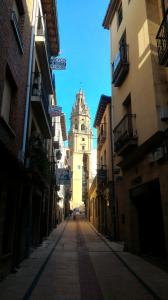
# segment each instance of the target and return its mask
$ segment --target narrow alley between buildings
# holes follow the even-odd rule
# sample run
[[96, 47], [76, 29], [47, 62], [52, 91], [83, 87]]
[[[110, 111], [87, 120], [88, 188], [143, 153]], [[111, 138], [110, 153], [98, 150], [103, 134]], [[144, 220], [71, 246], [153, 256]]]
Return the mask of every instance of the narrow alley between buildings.
[[1, 300], [36, 300], [108, 300], [122, 299], [135, 300], [167, 299], [168, 291], [168, 274], [160, 269], [143, 260], [143, 259], [127, 252], [123, 252], [123, 247], [122, 243], [115, 243], [108, 240], [101, 235], [93, 228], [91, 224], [84, 220], [69, 220], [62, 223], [55, 229], [47, 240], [45, 240], [41, 246], [34, 250], [31, 256], [21, 264], [17, 273], [9, 275], [4, 281], [0, 283], [0, 290]]

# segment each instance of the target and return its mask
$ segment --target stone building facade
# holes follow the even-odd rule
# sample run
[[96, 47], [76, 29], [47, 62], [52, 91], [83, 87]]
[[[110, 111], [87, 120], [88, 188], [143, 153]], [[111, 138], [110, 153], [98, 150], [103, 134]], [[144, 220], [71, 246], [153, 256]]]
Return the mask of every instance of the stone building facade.
[[88, 161], [91, 151], [91, 146], [92, 132], [90, 128], [90, 116], [88, 108], [85, 102], [84, 92], [81, 89], [76, 96], [76, 101], [72, 109], [71, 118], [71, 126], [69, 134], [69, 140], [70, 158], [71, 164], [72, 180], [71, 185], [72, 183], [72, 192], [71, 209], [80, 208], [81, 210], [84, 204], [82, 194], [83, 163], [83, 159], [84, 155], [88, 157]]

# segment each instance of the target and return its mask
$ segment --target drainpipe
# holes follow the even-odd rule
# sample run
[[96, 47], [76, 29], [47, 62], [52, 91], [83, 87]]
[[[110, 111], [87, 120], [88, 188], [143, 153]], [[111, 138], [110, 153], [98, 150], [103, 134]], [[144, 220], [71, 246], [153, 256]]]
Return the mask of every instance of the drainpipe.
[[114, 156], [113, 141], [113, 137], [112, 120], [112, 97], [111, 99], [109, 112], [110, 124], [110, 139], [111, 157], [111, 162], [112, 180], [112, 201], [111, 205], [112, 213], [112, 219], [113, 227], [112, 234], [113, 236], [111, 237], [115, 240], [117, 240], [117, 212], [118, 210], [116, 201], [115, 186], [114, 166]]
[[23, 136], [22, 143], [22, 147], [20, 155], [20, 159], [24, 164], [25, 156], [26, 142], [28, 126], [29, 115], [30, 101], [31, 84], [32, 78], [32, 67], [34, 50], [34, 46], [35, 28], [36, 16], [37, 4], [38, 0], [34, 0], [32, 18], [32, 25], [31, 23], [32, 29], [31, 33], [30, 46], [30, 51], [28, 69], [28, 78], [27, 82], [26, 101], [25, 112], [24, 121]]

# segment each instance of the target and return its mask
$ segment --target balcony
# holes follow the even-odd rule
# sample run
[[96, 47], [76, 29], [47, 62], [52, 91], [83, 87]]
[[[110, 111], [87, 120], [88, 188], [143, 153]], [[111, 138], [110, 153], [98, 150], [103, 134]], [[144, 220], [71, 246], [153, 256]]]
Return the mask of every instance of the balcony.
[[114, 132], [114, 141], [115, 153], [116, 151], [118, 155], [122, 155], [123, 153], [128, 151], [134, 147], [137, 146], [137, 140], [138, 136], [137, 135], [137, 131], [135, 127], [135, 121], [136, 115], [132, 114], [126, 114], [123, 118], [115, 128], [113, 132]]
[[156, 37], [157, 41], [157, 46], [158, 54], [159, 64], [161, 65], [168, 66], [168, 8], [163, 19]]
[[44, 86], [41, 80], [41, 76], [39, 72], [38, 74], [35, 75], [34, 82], [32, 88], [32, 92], [31, 101], [32, 107], [35, 113], [35, 116], [39, 125], [39, 126], [43, 132], [45, 137], [49, 139], [51, 138], [51, 130], [52, 126], [51, 122], [51, 118], [48, 112], [49, 110], [49, 96], [45, 90]]
[[49, 41], [47, 31], [46, 22], [44, 17], [40, 16], [41, 17], [38, 17], [36, 34], [35, 37], [35, 42], [38, 56], [40, 64], [41, 70], [44, 76], [45, 76], [45, 80], [47, 84], [49, 91], [50, 94], [53, 94], [53, 91], [52, 78], [49, 63], [50, 65], [50, 60], [51, 54]]
[[45, 179], [49, 180], [51, 175], [50, 166], [50, 164], [47, 155], [47, 151], [44, 145], [44, 141], [39, 134], [36, 133], [30, 137], [28, 141], [27, 158], [27, 167], [29, 170], [30, 171], [38, 173], [40, 175]]
[[97, 183], [99, 188], [101, 187], [105, 187], [107, 183], [107, 166], [105, 165], [101, 165], [97, 170]]
[[126, 44], [122, 44], [120, 47], [119, 51], [116, 56], [113, 63], [112, 64], [112, 79], [113, 77], [112, 83], [113, 83], [115, 87], [117, 87], [121, 86], [121, 85], [125, 79], [129, 70], [128, 55], [128, 47]]
[[51, 50], [53, 56], [57, 56], [59, 52], [60, 48], [58, 26], [57, 7], [56, 1], [50, 0], [41, 0], [42, 7], [43, 11], [43, 13], [46, 17], [46, 20], [48, 29], [48, 33], [50, 42]]
[[106, 140], [106, 132], [104, 129], [103, 132], [100, 133], [98, 137], [98, 149], [99, 151], [105, 142]]

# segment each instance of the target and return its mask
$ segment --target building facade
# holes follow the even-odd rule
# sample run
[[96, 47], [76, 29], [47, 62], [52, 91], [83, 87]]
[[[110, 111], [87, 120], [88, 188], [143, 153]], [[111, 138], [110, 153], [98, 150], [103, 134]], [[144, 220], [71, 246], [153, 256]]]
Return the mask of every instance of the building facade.
[[[14, 269], [18, 260], [25, 255], [25, 250], [22, 244], [24, 243], [20, 226], [23, 225], [23, 216], [19, 214], [23, 204], [22, 198], [26, 189], [26, 177], [23, 164], [20, 160], [20, 155], [22, 147], [22, 140], [24, 124], [24, 115], [26, 103], [27, 74], [29, 59], [29, 41], [31, 37], [31, 22], [33, 7], [33, 1], [1, 1], [0, 6], [0, 50], [0, 128], [0, 183], [0, 271], [0, 279]], [[26, 198], [25, 205], [26, 207]]]
[[54, 118], [53, 122], [55, 129], [54, 144], [54, 148], [56, 160], [56, 173], [57, 193], [56, 202], [57, 208], [56, 212], [57, 218], [57, 222], [59, 223], [64, 220], [65, 214], [65, 184], [69, 183], [68, 182], [64, 182], [61, 178], [61, 171], [65, 171], [64, 170], [66, 166], [65, 163], [66, 151], [65, 153], [64, 143], [67, 139], [66, 126], [65, 116], [62, 112], [61, 115]]
[[83, 159], [84, 155], [89, 157], [91, 152], [91, 146], [92, 132], [90, 128], [90, 116], [88, 108], [85, 102], [84, 92], [81, 89], [76, 96], [76, 101], [72, 109], [71, 118], [71, 128], [69, 134], [69, 138], [70, 158], [71, 162], [72, 182], [72, 194], [71, 207], [72, 209], [79, 208], [83, 207], [82, 193], [83, 163]]
[[53, 149], [52, 142], [52, 130], [51, 117], [48, 112], [54, 93], [53, 85], [49, 63], [51, 55], [58, 55], [59, 47], [59, 41], [57, 21], [56, 6], [51, 0], [47, 2], [42, 0], [29, 1], [25, 0], [20, 1], [14, 0], [12, 1], [1, 1], [0, 6], [0, 49], [1, 66], [0, 83], [0, 150], [1, 154], [0, 165], [0, 176], [1, 180], [0, 191], [0, 278], [6, 276], [11, 270], [15, 271], [17, 266], [23, 259], [29, 255], [30, 248], [39, 245], [44, 237], [48, 235], [53, 226], [53, 218], [49, 215], [53, 202], [54, 193], [51, 193], [55, 185], [52, 180], [53, 171], [52, 156]]
[[95, 176], [93, 180], [89, 189], [89, 193], [88, 210], [88, 218], [91, 224], [98, 230], [99, 230], [99, 222], [100, 224], [99, 211], [98, 206], [99, 206], [97, 194], [97, 176]]
[[160, 25], [165, 14], [164, 9], [167, 1], [154, 1], [148, 0], [137, 1], [118, 0], [114, 1], [110, 1], [103, 24], [105, 28], [110, 30], [111, 48], [112, 82], [113, 124], [115, 159], [115, 164], [121, 167], [122, 173], [122, 179], [116, 196], [120, 202], [125, 202], [126, 212], [123, 216], [123, 221], [125, 224], [125, 248], [133, 252], [165, 259], [168, 255], [168, 193], [167, 136], [168, 120], [166, 112], [168, 107], [167, 98], [168, 94], [167, 89], [167, 69], [159, 64], [157, 49], [156, 34], [158, 38], [158, 42], [163, 46], [163, 41], [158, 32]]
[[114, 239], [116, 233], [115, 214], [115, 208], [116, 210], [113, 194], [113, 179], [112, 175], [113, 173], [112, 166], [113, 168], [112, 161], [112, 143], [111, 120], [111, 97], [106, 96], [102, 95], [100, 99], [95, 118], [94, 126], [97, 130], [97, 191], [97, 200], [99, 223], [99, 229], [102, 233], [112, 235]]

